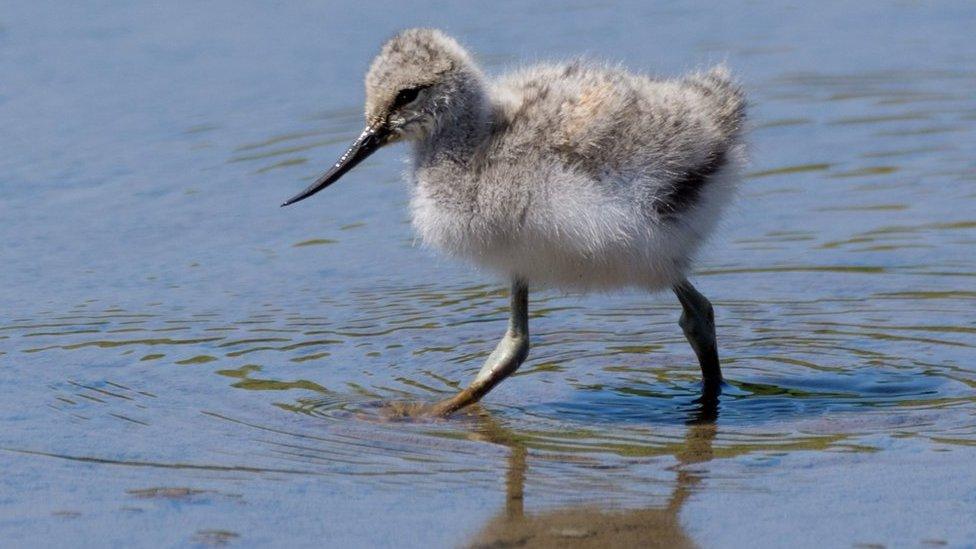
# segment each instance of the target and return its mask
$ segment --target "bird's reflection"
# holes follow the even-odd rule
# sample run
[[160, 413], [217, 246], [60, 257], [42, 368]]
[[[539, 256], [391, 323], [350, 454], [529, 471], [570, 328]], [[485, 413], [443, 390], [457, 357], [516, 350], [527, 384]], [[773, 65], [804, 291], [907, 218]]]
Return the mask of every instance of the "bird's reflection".
[[713, 454], [712, 445], [717, 431], [718, 399], [702, 397], [689, 412], [684, 443], [675, 453], [677, 480], [665, 506], [631, 510], [604, 510], [594, 507], [571, 507], [535, 513], [525, 511], [524, 490], [527, 469], [528, 449], [520, 438], [486, 414], [481, 416], [483, 437], [486, 441], [510, 447], [506, 484], [506, 501], [504, 509], [478, 532], [470, 543], [470, 547], [512, 547], [516, 546], [539, 547], [695, 547], [694, 543], [682, 528], [679, 517], [682, 506], [702, 479], [702, 474], [694, 471], [688, 466], [712, 460]]

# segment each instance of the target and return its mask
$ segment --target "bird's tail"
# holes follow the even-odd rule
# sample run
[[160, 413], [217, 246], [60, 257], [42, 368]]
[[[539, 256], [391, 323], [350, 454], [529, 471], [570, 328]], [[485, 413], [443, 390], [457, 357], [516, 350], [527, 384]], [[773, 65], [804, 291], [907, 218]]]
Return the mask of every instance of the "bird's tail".
[[714, 67], [707, 71], [692, 75], [687, 81], [700, 90], [704, 96], [716, 103], [718, 123], [723, 133], [731, 140], [736, 140], [741, 132], [745, 123], [747, 103], [744, 92], [725, 65], [721, 64]]

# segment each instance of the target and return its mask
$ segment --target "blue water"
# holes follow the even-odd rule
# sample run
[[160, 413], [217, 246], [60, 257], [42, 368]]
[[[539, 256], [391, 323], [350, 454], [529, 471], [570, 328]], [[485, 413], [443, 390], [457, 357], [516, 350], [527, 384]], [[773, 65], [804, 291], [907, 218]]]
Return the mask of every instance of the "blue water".
[[[366, 545], [435, 546], [606, 542], [620, 519], [643, 542], [724, 546], [976, 545], [976, 500], [976, 214], [976, 6], [970, 2], [789, 4], [780, 2], [560, 3], [421, 3], [59, 2], [8, 2], [0, 12], [0, 493], [0, 538], [6, 546]], [[505, 327], [506, 283], [417, 246], [409, 225], [402, 147], [380, 152], [316, 198], [285, 210], [277, 206], [330, 165], [362, 127], [362, 76], [381, 42], [401, 27], [439, 26], [468, 45], [491, 74], [531, 61], [585, 55], [668, 76], [723, 60], [741, 77], [751, 99], [753, 166], [718, 235], [703, 253], [693, 280], [716, 306], [721, 351], [730, 385], [713, 425], [694, 402], [698, 369], [676, 323], [679, 309], [671, 296], [532, 294], [533, 351], [527, 363], [476, 410], [447, 421], [391, 422], [380, 411], [383, 402], [441, 399], [470, 378]]]

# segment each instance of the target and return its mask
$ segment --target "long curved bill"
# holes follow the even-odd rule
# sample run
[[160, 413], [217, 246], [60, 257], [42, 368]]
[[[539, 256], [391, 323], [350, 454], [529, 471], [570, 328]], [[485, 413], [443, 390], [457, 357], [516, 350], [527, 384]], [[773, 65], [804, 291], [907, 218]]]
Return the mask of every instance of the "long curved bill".
[[301, 201], [319, 192], [333, 183], [386, 143], [389, 133], [384, 127], [377, 125], [367, 127], [346, 151], [325, 174], [320, 177], [303, 191], [284, 202], [282, 207]]

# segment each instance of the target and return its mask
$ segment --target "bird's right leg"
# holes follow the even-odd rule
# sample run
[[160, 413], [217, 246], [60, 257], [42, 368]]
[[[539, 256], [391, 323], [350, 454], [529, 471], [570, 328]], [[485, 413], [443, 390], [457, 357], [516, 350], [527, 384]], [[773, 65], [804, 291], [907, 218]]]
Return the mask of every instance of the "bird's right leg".
[[686, 337], [696, 354], [699, 361], [702, 373], [704, 393], [709, 396], [719, 393], [721, 389], [722, 377], [718, 356], [713, 307], [706, 297], [697, 291], [687, 279], [674, 286], [673, 290], [683, 307], [683, 312], [680, 318], [679, 323]]
[[484, 364], [474, 380], [468, 386], [453, 397], [435, 404], [432, 410], [433, 415], [445, 416], [476, 402], [520, 366], [528, 354], [529, 346], [528, 315], [528, 288], [526, 283], [516, 279], [512, 284], [510, 318], [508, 330]]

